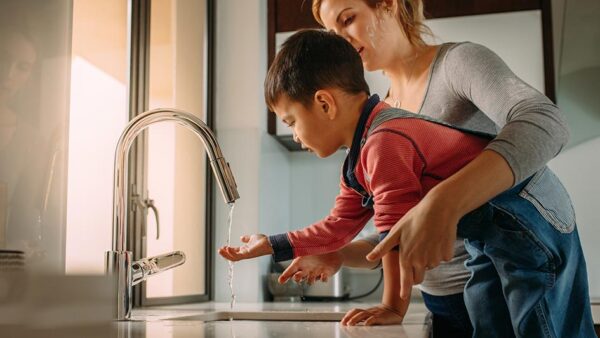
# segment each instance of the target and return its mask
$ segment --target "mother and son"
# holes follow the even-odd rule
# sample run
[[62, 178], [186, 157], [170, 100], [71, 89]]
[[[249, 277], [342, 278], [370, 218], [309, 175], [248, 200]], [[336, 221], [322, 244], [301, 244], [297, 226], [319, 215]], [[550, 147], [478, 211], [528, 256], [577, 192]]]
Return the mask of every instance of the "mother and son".
[[[223, 247], [218, 251], [224, 258], [235, 261], [271, 254], [276, 261], [295, 259], [281, 279], [325, 280], [344, 265], [372, 268], [381, 264], [385, 273], [382, 303], [374, 308], [350, 310], [342, 320], [343, 325], [400, 324], [409, 306], [411, 286], [419, 284], [426, 307], [433, 313], [434, 325], [448, 337], [595, 337], [589, 298], [586, 266], [575, 222], [574, 210], [566, 190], [545, 164], [560, 152], [569, 135], [559, 109], [546, 97], [518, 78], [495, 53], [484, 47], [470, 42], [427, 45], [422, 38], [428, 31], [423, 23], [422, 0], [313, 0], [313, 15], [328, 31], [302, 30], [286, 40], [269, 69], [265, 82], [265, 99], [269, 108], [293, 130], [294, 139], [323, 159], [343, 147], [349, 151], [341, 169], [340, 190], [330, 215], [301, 230], [267, 236], [260, 234], [243, 236], [241, 247]], [[370, 93], [362, 68], [383, 71], [392, 83], [384, 100]], [[379, 237], [350, 242], [372, 217]]]

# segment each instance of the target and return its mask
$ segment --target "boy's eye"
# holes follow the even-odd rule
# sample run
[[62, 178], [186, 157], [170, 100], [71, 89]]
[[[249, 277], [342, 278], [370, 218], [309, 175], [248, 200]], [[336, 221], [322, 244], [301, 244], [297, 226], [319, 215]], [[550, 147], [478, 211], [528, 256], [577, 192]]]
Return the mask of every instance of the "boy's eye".
[[353, 15], [351, 16], [350, 16], [343, 20], [343, 25], [346, 26], [350, 25], [353, 21], [355, 16]]

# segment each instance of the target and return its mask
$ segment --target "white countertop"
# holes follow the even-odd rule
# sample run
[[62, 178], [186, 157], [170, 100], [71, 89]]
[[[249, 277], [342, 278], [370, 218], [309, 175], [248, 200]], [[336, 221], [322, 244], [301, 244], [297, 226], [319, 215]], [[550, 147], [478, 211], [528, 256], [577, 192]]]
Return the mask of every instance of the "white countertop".
[[[180, 305], [149, 307], [134, 309], [130, 321], [117, 322], [112, 319], [114, 308], [114, 291], [105, 276], [63, 276], [23, 279], [0, 274], [4, 279], [4, 288], [0, 287], [0, 331], [1, 337], [45, 338], [50, 335], [63, 338], [79, 337], [94, 338], [170, 338], [193, 337], [277, 337], [295, 338], [358, 337], [370, 336], [377, 337], [426, 337], [430, 327], [427, 312], [423, 304], [416, 302], [411, 305], [402, 325], [366, 327], [344, 327], [339, 325], [339, 319], [350, 309], [356, 307], [366, 308], [375, 304], [347, 302], [255, 303], [237, 303], [233, 310], [234, 317], [247, 320], [228, 320], [231, 311], [228, 303], [211, 302]], [[592, 299], [592, 311], [595, 323], [600, 324], [600, 299]]]
[[[118, 322], [119, 332], [127, 332], [131, 335], [118, 338], [141, 337], [171, 337], [175, 338], [186, 337], [267, 337], [305, 338], [308, 336], [312, 338], [341, 337], [383, 337], [421, 338], [428, 337], [430, 326], [427, 312], [423, 304], [419, 303], [411, 304], [403, 325], [364, 327], [366, 326], [345, 327], [340, 325], [338, 321], [272, 321], [238, 320], [204, 321], [195, 319], [193, 316], [218, 311], [230, 312], [229, 303], [206, 303], [172, 306], [152, 307], [140, 309], [134, 309], [131, 322]], [[244, 303], [236, 304], [233, 311], [243, 313], [253, 312], [274, 313], [297, 313], [322, 315], [336, 313], [341, 317], [347, 311], [355, 307], [368, 307], [374, 304], [357, 303], [330, 302], [326, 303]]]

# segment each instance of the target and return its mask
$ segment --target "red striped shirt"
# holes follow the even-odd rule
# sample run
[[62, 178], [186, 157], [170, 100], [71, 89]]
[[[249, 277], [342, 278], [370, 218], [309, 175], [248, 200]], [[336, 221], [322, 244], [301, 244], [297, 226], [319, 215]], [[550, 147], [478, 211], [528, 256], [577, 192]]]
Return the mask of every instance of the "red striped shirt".
[[[436, 185], [456, 172], [476, 157], [485, 147], [490, 140], [417, 118], [399, 118], [384, 122], [373, 131], [361, 150], [359, 160], [354, 170], [357, 180], [373, 197], [374, 209], [362, 207], [362, 196], [347, 186], [342, 178], [340, 182], [340, 192], [336, 198], [334, 207], [327, 217], [301, 230], [288, 232], [287, 236], [293, 249], [294, 257], [326, 253], [338, 250], [353, 239], [357, 235], [372, 216], [378, 232], [387, 231], [414, 206]], [[381, 101], [372, 111], [367, 121], [365, 130], [366, 134], [375, 116], [382, 110], [390, 107]]]

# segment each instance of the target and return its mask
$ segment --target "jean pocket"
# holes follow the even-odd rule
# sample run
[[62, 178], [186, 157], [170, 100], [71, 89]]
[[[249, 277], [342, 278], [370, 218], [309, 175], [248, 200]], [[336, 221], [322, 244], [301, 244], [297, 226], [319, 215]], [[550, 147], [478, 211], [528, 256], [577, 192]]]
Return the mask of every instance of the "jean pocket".
[[569, 233], [573, 231], [576, 225], [574, 208], [568, 193], [558, 178], [548, 167], [544, 167], [541, 171], [537, 172], [522, 190], [520, 191], [519, 196], [529, 201], [538, 211], [546, 221], [552, 225], [557, 230], [563, 233]]
[[490, 236], [486, 239], [488, 253], [498, 258], [510, 263], [505, 265], [504, 268], [509, 270], [536, 271], [544, 273], [554, 273], [556, 265], [555, 257], [548, 247], [529, 229], [518, 219], [513, 215], [501, 208], [497, 208], [494, 212], [493, 221], [495, 228], [494, 235]]

